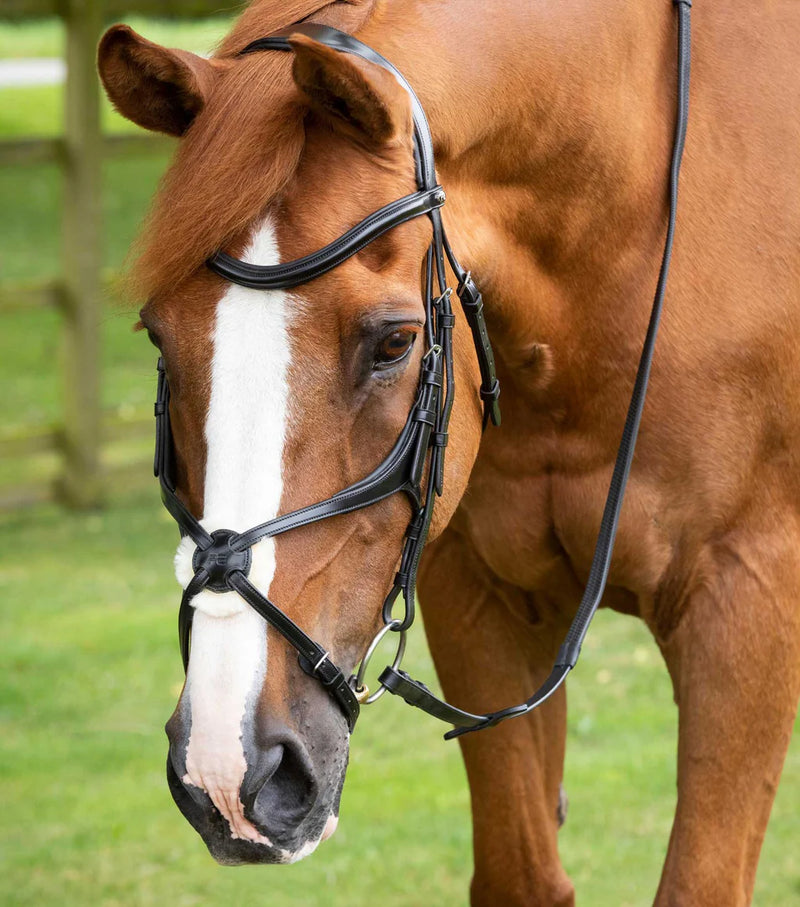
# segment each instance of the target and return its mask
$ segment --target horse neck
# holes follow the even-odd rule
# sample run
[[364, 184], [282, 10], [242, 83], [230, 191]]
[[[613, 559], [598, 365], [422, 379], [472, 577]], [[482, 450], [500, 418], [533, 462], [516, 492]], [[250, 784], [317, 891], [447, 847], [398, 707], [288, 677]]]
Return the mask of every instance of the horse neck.
[[633, 305], [634, 324], [642, 323], [663, 237], [666, 175], [673, 123], [675, 34], [671, 3], [660, 9], [632, 0], [611, 7], [593, 0], [570, 0], [556, 4], [519, 2], [488, 4], [482, 0], [461, 0], [456, 4], [401, 2], [380, 6], [359, 36], [393, 61], [415, 87], [432, 125], [439, 172], [449, 194], [445, 220], [457, 253], [479, 278], [487, 298], [492, 335], [507, 363], [522, 358], [543, 338], [552, 345], [580, 338], [582, 323], [590, 331], [599, 313], [621, 324]]

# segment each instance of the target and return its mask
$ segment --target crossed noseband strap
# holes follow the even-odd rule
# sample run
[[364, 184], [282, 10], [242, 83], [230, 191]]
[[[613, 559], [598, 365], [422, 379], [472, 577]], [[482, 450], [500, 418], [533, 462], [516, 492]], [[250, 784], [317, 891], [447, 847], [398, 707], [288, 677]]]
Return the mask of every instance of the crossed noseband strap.
[[[342, 710], [352, 733], [362, 702], [375, 700], [358, 681], [378, 640], [389, 631], [399, 632], [401, 641], [395, 662], [380, 675], [381, 689], [400, 695], [405, 701], [454, 726], [446, 738], [489, 727], [532, 710], [556, 691], [578, 659], [581, 644], [604, 591], [644, 401], [665, 288], [674, 234], [678, 176], [688, 116], [690, 0], [673, 0], [679, 11], [678, 115], [670, 176], [670, 208], [667, 238], [652, 313], [585, 593], [549, 678], [526, 702], [485, 715], [469, 713], [442, 701], [400, 669], [405, 633], [413, 622], [417, 569], [430, 526], [435, 498], [442, 494], [449, 420], [454, 398], [452, 332], [455, 322], [444, 262], [448, 261], [458, 281], [457, 293], [472, 334], [481, 374], [480, 395], [484, 405], [484, 424], [500, 425], [499, 390], [492, 350], [484, 318], [482, 297], [469, 273], [461, 267], [448, 242], [439, 212], [446, 198], [437, 182], [430, 129], [419, 101], [404, 77], [384, 58], [353, 37], [327, 27], [305, 23], [253, 42], [240, 53], [290, 50], [289, 36], [299, 31], [340, 51], [357, 55], [388, 70], [409, 93], [414, 121], [414, 152], [418, 191], [380, 208], [319, 251], [287, 264], [264, 266], [242, 262], [221, 251], [209, 258], [208, 267], [229, 281], [255, 289], [289, 288], [314, 280], [334, 268], [387, 231], [415, 217], [428, 216], [433, 236], [425, 257], [423, 295], [426, 312], [426, 345], [416, 397], [403, 429], [388, 456], [369, 476], [326, 499], [241, 532], [221, 528], [209, 533], [189, 511], [176, 494], [174, 449], [169, 417], [169, 387], [163, 359], [158, 360], [155, 472], [166, 508], [196, 545], [192, 561], [194, 575], [182, 594], [179, 629], [184, 668], [188, 667], [194, 596], [203, 591], [237, 593], [297, 650], [301, 668], [321, 683]], [[412, 510], [394, 583], [383, 605], [383, 626], [369, 647], [359, 673], [346, 677], [324, 649], [250, 582], [251, 548], [261, 540], [329, 518], [367, 507], [401, 491], [408, 497]], [[393, 614], [398, 598], [403, 598], [403, 616]]]

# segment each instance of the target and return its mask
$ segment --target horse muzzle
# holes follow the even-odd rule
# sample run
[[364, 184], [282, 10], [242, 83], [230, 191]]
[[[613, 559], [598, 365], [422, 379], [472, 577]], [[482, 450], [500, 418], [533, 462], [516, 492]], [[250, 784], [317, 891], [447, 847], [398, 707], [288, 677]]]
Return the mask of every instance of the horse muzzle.
[[270, 717], [253, 730], [243, 726], [242, 743], [247, 767], [238, 789], [215, 783], [212, 778], [193, 776], [187, 769], [188, 733], [179, 708], [166, 727], [170, 743], [167, 765], [167, 778], [171, 794], [182, 814], [203, 839], [215, 860], [224, 865], [256, 863], [292, 863], [308, 855], [335, 830], [348, 756], [348, 739], [340, 716], [325, 702], [333, 716], [330, 722], [317, 718], [313, 726], [314, 740], [305, 740], [294, 730]]

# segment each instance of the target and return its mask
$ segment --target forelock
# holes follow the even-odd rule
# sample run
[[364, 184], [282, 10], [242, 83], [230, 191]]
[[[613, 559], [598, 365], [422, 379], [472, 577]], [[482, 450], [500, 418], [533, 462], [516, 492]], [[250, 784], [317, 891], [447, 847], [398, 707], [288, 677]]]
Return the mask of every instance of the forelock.
[[244, 243], [245, 231], [282, 191], [296, 171], [304, 145], [303, 110], [291, 72], [291, 53], [264, 53], [236, 56], [247, 44], [288, 24], [310, 18], [352, 32], [362, 26], [374, 10], [374, 0], [283, 0], [274, 3], [264, 0], [247, 7], [221, 44], [215, 58], [229, 67], [218, 78], [212, 95], [179, 144], [173, 160], [160, 185], [135, 247], [128, 280], [133, 297], [143, 300], [167, 294], [203, 264], [209, 255], [237, 238]]
[[206, 106], [183, 138], [157, 192], [137, 245], [132, 277], [134, 293], [142, 299], [168, 293], [198, 268], [210, 254], [244, 232], [289, 181], [298, 165], [304, 142], [303, 113], [291, 75], [291, 60], [284, 54], [256, 54], [236, 60], [220, 78]]

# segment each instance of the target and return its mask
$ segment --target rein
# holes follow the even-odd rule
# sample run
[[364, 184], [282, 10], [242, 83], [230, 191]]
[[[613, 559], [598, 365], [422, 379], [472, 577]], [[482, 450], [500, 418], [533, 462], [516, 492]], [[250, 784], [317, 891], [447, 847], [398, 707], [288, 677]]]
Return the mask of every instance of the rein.
[[[162, 501], [181, 529], [196, 545], [192, 563], [195, 575], [184, 590], [179, 611], [179, 636], [184, 669], [188, 668], [193, 610], [190, 602], [201, 590], [235, 591], [297, 650], [300, 668], [320, 682], [341, 708], [352, 733], [362, 704], [373, 702], [387, 690], [435, 717], [454, 725], [445, 740], [531, 712], [559, 687], [578, 660], [581, 644], [599, 604], [607, 581], [619, 517], [642, 414], [673, 245], [679, 171], [687, 127], [690, 59], [690, 0], [672, 0], [678, 11], [678, 112], [670, 171], [668, 232], [653, 306], [585, 593], [548, 679], [525, 703], [484, 715], [470, 713], [444, 702], [400, 669], [408, 629], [414, 621], [417, 568], [430, 527], [436, 497], [442, 494], [449, 420], [455, 392], [452, 345], [455, 321], [446, 274], [446, 259], [458, 279], [457, 294], [472, 334], [481, 373], [480, 395], [484, 405], [484, 425], [500, 426], [499, 384], [483, 312], [483, 299], [469, 272], [462, 268], [448, 243], [440, 212], [446, 197], [436, 178], [432, 137], [422, 106], [406, 79], [382, 56], [352, 36], [326, 26], [303, 22], [249, 44], [240, 55], [269, 50], [290, 51], [289, 36], [299, 32], [342, 52], [354, 54], [389, 71], [410, 95], [414, 125], [414, 156], [418, 191], [381, 207], [321, 250], [294, 261], [274, 266], [252, 265], [218, 251], [206, 262], [209, 268], [230, 282], [254, 289], [290, 288], [314, 280], [334, 268], [392, 228], [419, 216], [430, 218], [433, 238], [426, 254], [424, 290], [426, 345], [416, 398], [403, 429], [386, 459], [370, 475], [323, 501], [280, 516], [240, 533], [222, 528], [209, 533], [187, 509], [176, 493], [174, 444], [169, 418], [169, 385], [163, 358], [158, 359], [155, 472], [160, 481]], [[250, 582], [251, 547], [263, 539], [327, 518], [370, 506], [398, 492], [407, 494], [412, 507], [397, 574], [382, 609], [384, 625], [370, 644], [356, 673], [347, 677], [332, 661], [329, 654]], [[363, 683], [366, 667], [380, 640], [391, 631], [400, 634], [395, 661], [379, 676], [380, 688], [371, 695]], [[394, 604], [403, 596], [403, 617], [394, 617]]]

